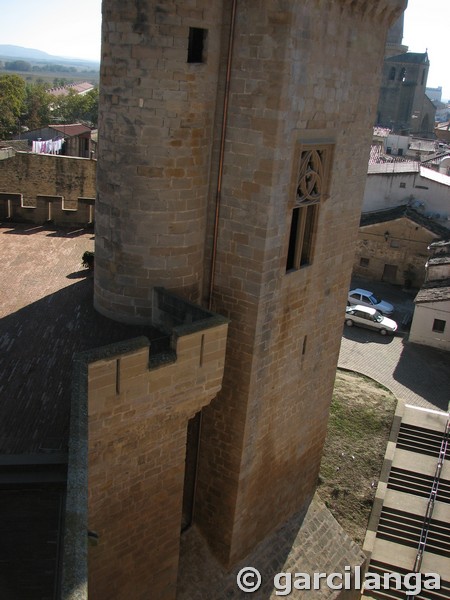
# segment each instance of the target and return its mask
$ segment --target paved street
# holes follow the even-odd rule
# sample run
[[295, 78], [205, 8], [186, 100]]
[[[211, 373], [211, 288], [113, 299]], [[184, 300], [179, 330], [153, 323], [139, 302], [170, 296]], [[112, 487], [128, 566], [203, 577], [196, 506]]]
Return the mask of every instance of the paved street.
[[[407, 332], [403, 327], [399, 334], [384, 337], [375, 332], [357, 327], [349, 328], [344, 326], [342, 341], [338, 364], [340, 368], [352, 370], [368, 376], [390, 389], [398, 399], [419, 406], [447, 411], [450, 400], [450, 353], [440, 351], [408, 342]], [[394, 304], [397, 310], [393, 316], [399, 323], [412, 311], [414, 294], [402, 291], [399, 287], [381, 283], [372, 284], [366, 281], [358, 280], [352, 282], [352, 287], [362, 287], [371, 291]]]

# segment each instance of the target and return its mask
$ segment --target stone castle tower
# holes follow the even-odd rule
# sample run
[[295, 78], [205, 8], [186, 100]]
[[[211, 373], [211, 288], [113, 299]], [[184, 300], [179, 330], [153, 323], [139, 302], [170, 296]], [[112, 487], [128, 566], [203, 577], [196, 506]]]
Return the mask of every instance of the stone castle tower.
[[[179, 498], [178, 507], [148, 534], [129, 538], [129, 529], [109, 523], [123, 543], [94, 549], [90, 575], [94, 598], [106, 598], [111, 585], [117, 598], [127, 597], [127, 576], [133, 580], [134, 598], [169, 599], [175, 597], [180, 523], [194, 524], [217, 559], [228, 569], [294, 514], [306, 510], [314, 494], [325, 435], [343, 324], [343, 314], [352, 265], [381, 69], [387, 31], [404, 9], [405, 0], [310, 0], [103, 0], [103, 24], [96, 224], [95, 306], [100, 313], [117, 321], [146, 326], [154, 314], [154, 289], [162, 287], [229, 319], [226, 361], [221, 392], [201, 410], [186, 412], [183, 434], [169, 426], [178, 413], [175, 405], [150, 429], [157, 445], [162, 439], [187, 450], [184, 484], [165, 483], [170, 460], [185, 469], [166, 444], [139, 507], [156, 515], [165, 513], [168, 495]], [[131, 494], [124, 500], [122, 483], [120, 505], [132, 515], [137, 503]], [[151, 402], [151, 387], [135, 396]], [[119, 462], [110, 461], [103, 469], [120, 469]], [[145, 484], [134, 481], [135, 494], [143, 491]], [[110, 496], [120, 492], [111, 485]], [[171, 387], [177, 392], [176, 376]]]

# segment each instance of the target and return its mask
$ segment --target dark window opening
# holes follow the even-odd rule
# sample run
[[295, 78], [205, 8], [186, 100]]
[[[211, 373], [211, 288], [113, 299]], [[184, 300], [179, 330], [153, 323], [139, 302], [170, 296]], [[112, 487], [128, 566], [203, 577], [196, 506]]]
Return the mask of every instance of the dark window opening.
[[311, 264], [312, 260], [313, 236], [314, 233], [315, 219], [317, 208], [314, 204], [303, 209], [302, 210], [304, 221], [303, 234], [302, 238], [301, 251], [300, 266]]
[[288, 251], [286, 266], [286, 271], [297, 269], [312, 263], [313, 253], [313, 247], [316, 219], [318, 212], [318, 205], [310, 205], [303, 207], [297, 207], [293, 209]]
[[403, 154], [403, 150], [402, 148], [398, 148], [398, 156], [402, 156]]
[[435, 332], [439, 333], [443, 333], [445, 329], [446, 321], [444, 320], [438, 319], [434, 319], [432, 331]]
[[199, 412], [188, 421], [187, 430], [186, 448], [185, 469], [182, 510], [181, 531], [184, 531], [192, 524], [194, 516], [195, 492], [196, 484], [201, 424], [201, 413]]
[[389, 75], [389, 80], [395, 80], [396, 72], [396, 70], [393, 66], [390, 70]]
[[296, 193], [295, 205], [292, 210], [289, 237], [289, 241], [286, 260], [286, 272], [293, 271], [312, 264], [320, 203], [327, 198], [328, 181], [331, 156], [331, 148], [324, 146], [311, 147], [305, 146], [299, 157], [299, 175]]
[[189, 30], [189, 35], [188, 54], [187, 63], [204, 63], [205, 59], [204, 55], [206, 38], [207, 34], [207, 30], [200, 28], [194, 28], [190, 27]]
[[405, 182], [401, 182], [399, 187], [402, 188], [406, 188], [406, 184]]
[[424, 85], [425, 80], [426, 70], [424, 69], [422, 73], [421, 85]]
[[398, 80], [402, 82], [405, 82], [406, 78], [406, 68], [402, 68], [400, 71], [399, 75]]
[[287, 271], [294, 269], [295, 262], [295, 258], [297, 242], [298, 226], [299, 214], [300, 208], [295, 208], [292, 213], [292, 219], [291, 226], [287, 259], [286, 268]]
[[360, 260], [360, 266], [364, 268], [368, 268], [369, 266], [369, 262], [370, 262], [368, 258], [365, 258], [361, 257]]

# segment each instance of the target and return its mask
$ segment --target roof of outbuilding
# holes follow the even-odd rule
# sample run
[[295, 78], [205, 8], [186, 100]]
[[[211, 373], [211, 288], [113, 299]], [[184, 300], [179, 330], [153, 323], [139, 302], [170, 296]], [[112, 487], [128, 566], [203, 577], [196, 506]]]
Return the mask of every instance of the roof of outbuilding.
[[433, 220], [423, 215], [408, 205], [402, 205], [393, 208], [371, 212], [363, 213], [360, 220], [360, 227], [364, 227], [375, 224], [397, 220], [402, 218], [406, 218], [414, 222], [422, 227], [444, 239], [449, 238], [450, 230]]
[[450, 300], [450, 278], [447, 279], [431, 281], [424, 284], [418, 293], [415, 299], [415, 303], [424, 303], [445, 301]]
[[94, 89], [95, 86], [91, 83], [87, 82], [80, 83], [76, 83], [68, 84], [65, 86], [57, 87], [47, 90], [48, 93], [54, 96], [65, 96], [69, 95], [70, 91], [74, 91], [77, 94], [81, 94]]
[[419, 172], [420, 168], [420, 163], [415, 161], [391, 161], [393, 162], [374, 163], [370, 163], [368, 167], [368, 175], [375, 174], [394, 174], [415, 173]]
[[73, 124], [49, 125], [49, 128], [54, 130], [62, 134], [67, 137], [72, 137], [87, 133], [92, 130], [87, 126], [79, 123]]

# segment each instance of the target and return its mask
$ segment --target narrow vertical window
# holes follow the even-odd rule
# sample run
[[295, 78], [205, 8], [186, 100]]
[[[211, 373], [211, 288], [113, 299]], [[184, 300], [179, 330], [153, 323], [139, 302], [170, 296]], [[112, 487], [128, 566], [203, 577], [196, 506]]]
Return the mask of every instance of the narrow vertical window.
[[324, 146], [311, 149], [306, 149], [301, 153], [300, 168], [296, 197], [292, 213], [288, 249], [286, 261], [286, 271], [289, 272], [311, 264], [313, 260], [314, 246], [320, 204], [324, 198], [327, 185], [328, 167], [331, 151], [329, 147]]
[[199, 28], [195, 28], [191, 27], [189, 30], [188, 57], [187, 60], [188, 63], [205, 63], [205, 50], [207, 33], [206, 29]]
[[121, 359], [119, 358], [120, 359], [116, 359], [116, 393], [117, 395], [120, 394], [120, 387], [121, 383], [120, 379], [120, 375]]
[[203, 365], [204, 350], [205, 336], [203, 333], [201, 337], [200, 349], [199, 366], [202, 367]]

